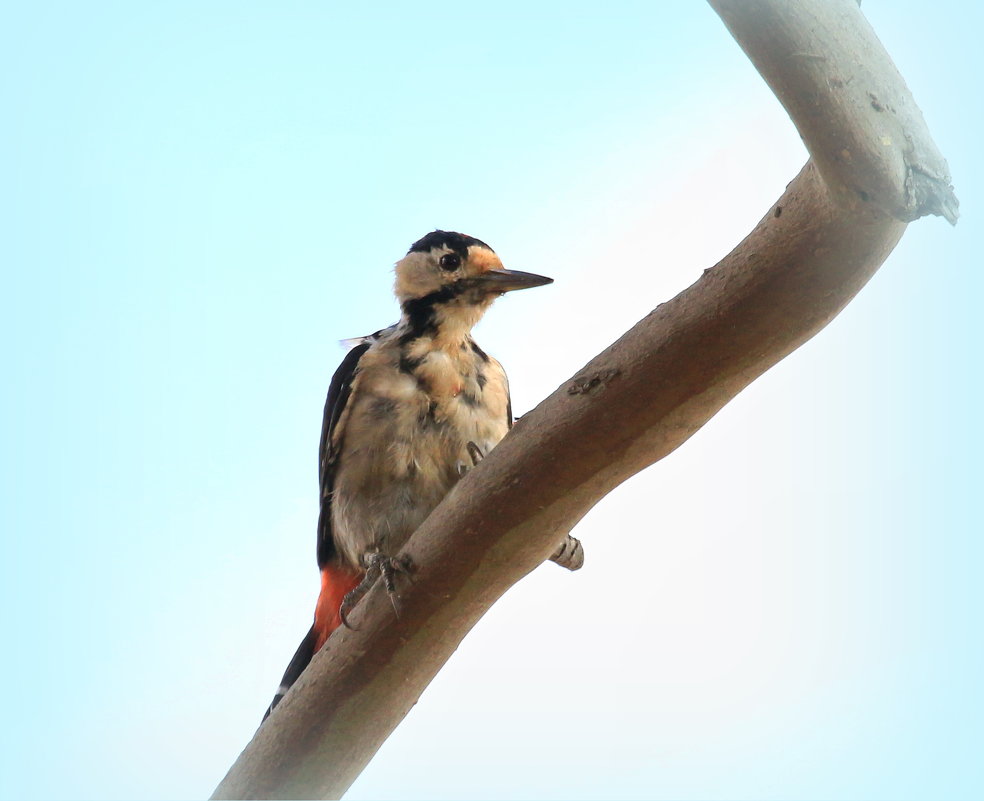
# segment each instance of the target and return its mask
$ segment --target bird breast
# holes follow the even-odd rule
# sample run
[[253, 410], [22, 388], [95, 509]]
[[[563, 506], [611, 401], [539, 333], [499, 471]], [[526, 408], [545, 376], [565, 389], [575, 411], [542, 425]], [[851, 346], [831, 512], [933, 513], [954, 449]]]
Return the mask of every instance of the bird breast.
[[468, 342], [450, 347], [428, 347], [426, 341], [402, 344], [397, 341], [375, 343], [361, 359], [346, 412], [336, 432], [339, 457], [332, 506], [334, 538], [344, 558], [357, 567], [363, 554], [372, 549], [394, 554], [472, 464], [467, 443], [474, 442], [485, 455], [508, 431], [508, 392], [505, 374], [499, 363]]

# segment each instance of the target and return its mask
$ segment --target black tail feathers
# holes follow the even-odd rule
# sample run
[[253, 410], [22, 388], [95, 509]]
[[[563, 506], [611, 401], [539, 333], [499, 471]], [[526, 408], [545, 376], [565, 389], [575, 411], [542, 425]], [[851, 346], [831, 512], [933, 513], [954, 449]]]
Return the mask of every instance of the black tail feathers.
[[299, 645], [283, 676], [281, 684], [263, 717], [264, 722], [268, 717], [313, 658], [316, 639], [316, 632], [313, 626]]

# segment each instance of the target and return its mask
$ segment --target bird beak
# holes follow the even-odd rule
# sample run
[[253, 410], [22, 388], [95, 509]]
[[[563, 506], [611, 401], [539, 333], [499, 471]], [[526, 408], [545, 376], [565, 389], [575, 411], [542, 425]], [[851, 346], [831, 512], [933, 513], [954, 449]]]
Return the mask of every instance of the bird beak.
[[554, 279], [543, 276], [525, 272], [500, 269], [494, 269], [483, 273], [475, 279], [480, 286], [490, 292], [501, 293], [540, 286], [552, 283]]

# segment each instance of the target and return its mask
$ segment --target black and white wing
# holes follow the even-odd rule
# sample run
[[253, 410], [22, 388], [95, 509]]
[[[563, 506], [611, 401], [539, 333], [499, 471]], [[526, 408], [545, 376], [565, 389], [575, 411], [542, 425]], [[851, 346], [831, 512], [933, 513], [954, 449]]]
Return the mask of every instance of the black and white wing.
[[332, 529], [332, 498], [339, 454], [333, 441], [336, 428], [348, 401], [359, 361], [371, 345], [377, 335], [364, 338], [348, 352], [332, 378], [325, 403], [319, 451], [320, 510], [317, 531], [317, 560], [320, 569], [334, 558], [337, 552]]

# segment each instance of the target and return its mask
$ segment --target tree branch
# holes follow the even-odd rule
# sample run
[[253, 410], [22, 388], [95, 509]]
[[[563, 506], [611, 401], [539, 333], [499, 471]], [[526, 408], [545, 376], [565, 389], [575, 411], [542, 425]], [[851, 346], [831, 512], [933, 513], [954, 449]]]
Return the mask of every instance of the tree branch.
[[843, 190], [865, 201], [871, 201], [892, 217], [907, 223], [927, 214], [939, 214], [955, 225], [959, 205], [951, 187], [948, 166], [934, 144], [924, 120], [900, 74], [855, 3], [838, 0], [829, 4], [818, 0], [708, 0], [793, 119], [818, 169], [832, 191]]
[[820, 330], [859, 291], [896, 245], [908, 221], [930, 212], [955, 220], [956, 206], [945, 165], [897, 71], [852, 0], [710, 0], [787, 109], [811, 152], [811, 160], [752, 232], [729, 255], [674, 299], [658, 307], [537, 407], [459, 484], [416, 532], [405, 549], [416, 567], [413, 583], [403, 588], [401, 618], [397, 620], [385, 595], [377, 585], [351, 615], [358, 631], [338, 629], [244, 751], [216, 790], [214, 798], [339, 797], [355, 779], [474, 624], [506, 590], [550, 556], [580, 518], [615, 486], [678, 447], [750, 382]]

